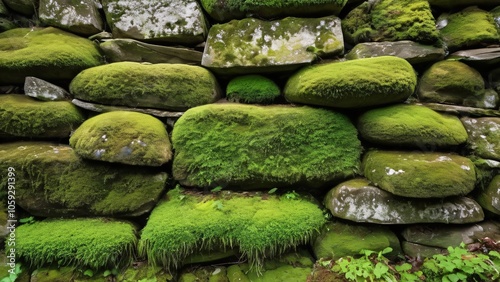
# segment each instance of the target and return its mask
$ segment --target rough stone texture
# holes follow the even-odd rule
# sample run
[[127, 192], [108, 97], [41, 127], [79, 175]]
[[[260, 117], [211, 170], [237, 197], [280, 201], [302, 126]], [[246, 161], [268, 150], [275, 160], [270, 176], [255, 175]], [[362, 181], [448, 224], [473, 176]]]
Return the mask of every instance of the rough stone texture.
[[171, 145], [164, 124], [159, 120], [149, 115], [141, 113], [126, 111], [115, 111], [98, 115], [85, 121], [72, 135], [70, 139], [70, 145], [74, 148], [76, 153], [84, 158], [96, 160], [134, 165], [153, 166], [160, 166], [169, 161], [172, 157]]
[[357, 44], [345, 57], [350, 60], [383, 56], [396, 56], [407, 60], [410, 64], [414, 65], [439, 61], [445, 58], [445, 49], [427, 45], [420, 44], [412, 41], [403, 40], [405, 41], [389, 42], [370, 42]]
[[228, 103], [201, 106], [189, 110], [176, 122], [172, 135], [172, 141], [175, 152], [173, 167], [173, 177], [185, 186], [228, 186], [241, 189], [261, 189], [294, 185], [302, 186], [312, 189], [352, 175], [358, 166], [361, 147], [354, 127], [344, 115], [322, 109], [316, 109], [308, 107], [277, 106], [258, 106]]
[[[15, 142], [0, 144], [0, 170], [7, 171], [7, 167], [14, 167], [16, 176], [16, 203], [25, 210], [35, 216], [50, 217], [107, 216], [139, 216], [149, 212], [156, 204], [164, 189], [168, 174], [153, 169], [125, 166], [111, 166], [105, 163], [85, 161], [78, 157], [70, 146], [46, 142]], [[1, 196], [6, 199], [5, 191], [8, 181], [6, 172], [0, 177]]]
[[103, 23], [98, 10], [97, 2], [94, 0], [40, 0], [39, 9], [38, 11], [41, 22], [47, 25], [54, 26], [62, 29], [71, 32], [85, 36], [96, 34], [103, 30]]
[[500, 62], [500, 48], [496, 48], [490, 47], [492, 48], [481, 48], [477, 49], [461, 50], [450, 54], [448, 58], [451, 59], [460, 60], [472, 64], [479, 66], [490, 65], [494, 65]]
[[0, 137], [4, 136], [19, 137], [42, 138], [68, 138], [72, 130], [76, 129], [84, 120], [84, 116], [79, 109], [68, 101], [50, 101], [44, 102], [24, 95], [14, 94], [8, 94], [6, 95], [0, 95]]
[[484, 80], [479, 72], [465, 64], [458, 61], [441, 61], [431, 66], [422, 76], [419, 82], [419, 86], [417, 91], [419, 98], [423, 101], [461, 105], [464, 104], [464, 100], [476, 98], [477, 99], [483, 95], [485, 90], [485, 84]]
[[290, 77], [284, 89], [284, 96], [290, 102], [342, 108], [358, 108], [403, 101], [409, 97], [414, 91], [417, 83], [417, 77], [411, 65], [403, 59], [395, 57], [385, 56], [380, 57], [355, 60], [343, 62], [314, 65], [302, 69]]
[[431, 247], [425, 245], [417, 244], [405, 241], [401, 243], [404, 254], [407, 255], [411, 257], [419, 257], [423, 259], [426, 258], [431, 257], [437, 254], [441, 254], [444, 255], [448, 254], [448, 253], [447, 249], [443, 248]]
[[[483, 207], [483, 209], [487, 210], [495, 214], [500, 215], [500, 175], [498, 175], [493, 178], [491, 182], [486, 189], [480, 191], [476, 197], [477, 202]], [[500, 227], [499, 229], [496, 234], [500, 234]], [[500, 238], [496, 238], [497, 242]]]
[[406, 197], [419, 198], [441, 198], [452, 196], [466, 195], [474, 189], [476, 178], [476, 173], [474, 164], [470, 159], [457, 155], [449, 153], [427, 152], [380, 151], [374, 150], [365, 154], [362, 164], [365, 177], [369, 179], [375, 185], [393, 194]]
[[226, 93], [227, 98], [229, 101], [250, 104], [256, 103], [257, 104], [271, 104], [276, 98], [280, 96], [281, 91], [274, 81], [261, 75], [248, 75], [244, 76], [240, 76], [233, 79], [228, 83]]
[[385, 256], [395, 256], [401, 253], [400, 243], [398, 237], [388, 228], [381, 226], [367, 226], [336, 221], [326, 223], [323, 227], [320, 234], [316, 238], [312, 244], [313, 251], [316, 258], [323, 258], [336, 260], [342, 257], [359, 255], [361, 250], [370, 250], [378, 252], [388, 247], [392, 247], [393, 251]]
[[67, 99], [70, 94], [64, 89], [56, 85], [50, 83], [41, 79], [34, 77], [26, 77], [24, 85], [24, 91], [25, 95], [35, 98], [42, 101], [63, 101]]
[[492, 159], [500, 161], [500, 118], [474, 118], [464, 117], [461, 119], [469, 135], [468, 141], [468, 145], [477, 156], [488, 159]]
[[112, 106], [104, 105], [93, 103], [85, 102], [77, 99], [73, 99], [72, 102], [75, 105], [81, 108], [91, 111], [101, 113], [105, 112], [120, 111], [130, 111], [148, 114], [153, 116], [160, 117], [173, 118], [177, 118], [181, 116], [185, 112], [174, 112], [154, 109], [142, 108], [133, 108], [117, 106]]
[[499, 95], [495, 90], [491, 89], [486, 89], [483, 93], [483, 95], [474, 96], [464, 99], [463, 104], [466, 106], [479, 108], [490, 109], [497, 109], [500, 101]]
[[441, 104], [437, 103], [412, 103], [416, 105], [421, 105], [429, 108], [436, 111], [449, 114], [458, 115], [478, 117], [500, 117], [500, 111], [498, 110], [477, 108], [461, 106]]
[[110, 27], [115, 38], [130, 38], [142, 40], [183, 44], [196, 44], [204, 41], [206, 35], [207, 29], [204, 16], [201, 8], [197, 1], [193, 0], [181, 0], [167, 1], [145, 0], [140, 1], [132, 0], [103, 0], [103, 4], [107, 22]]
[[[488, 81], [490, 86], [498, 93], [500, 93], [500, 68], [496, 68], [489, 72], [488, 77]], [[497, 102], [498, 104], [498, 101]]]
[[414, 199], [397, 197], [390, 193], [376, 187], [370, 185], [369, 181], [365, 179], [355, 179], [340, 184], [328, 192], [324, 200], [324, 204], [331, 212], [333, 216], [357, 222], [363, 222], [381, 224], [403, 224], [426, 223], [453, 223], [460, 224], [478, 222], [484, 220], [484, 213], [480, 206], [472, 199], [465, 197], [458, 197], [443, 199]]
[[493, 6], [500, 5], [500, 0], [428, 0], [431, 6], [434, 6], [449, 9], [460, 7], [464, 7], [477, 5], [482, 6]]
[[35, 12], [37, 6], [36, 1], [37, 0], [2, 0], [4, 4], [14, 11], [22, 14], [28, 16], [32, 16]]
[[131, 265], [123, 271], [116, 277], [117, 281], [126, 282], [148, 281], [148, 279], [154, 281], [161, 281], [170, 282], [175, 280], [172, 274], [168, 271], [158, 266], [152, 266], [145, 263], [138, 264], [133, 264]]
[[8, 16], [9, 14], [9, 12], [7, 8], [3, 2], [4, 1], [0, 1], [0, 16]]
[[453, 146], [465, 143], [468, 137], [466, 130], [460, 121], [456, 116], [441, 114], [423, 106], [411, 105], [404, 105], [400, 104], [387, 107], [374, 109], [366, 112], [359, 117], [357, 127], [362, 137], [366, 140], [379, 145], [412, 147], [417, 148], [440, 147]]
[[49, 27], [42, 29], [33, 29], [23, 28], [15, 29], [0, 33], [0, 85], [11, 84], [23, 84], [26, 76], [32, 76], [46, 80], [70, 80], [81, 71], [87, 68], [93, 67], [101, 64], [101, 56], [97, 47], [91, 41], [60, 30], [56, 28]]
[[2, 32], [13, 29], [19, 27], [10, 20], [8, 18], [0, 17], [0, 32]]
[[116, 62], [127, 61], [138, 62], [161, 63], [182, 64], [201, 65], [202, 52], [197, 51], [185, 48], [156, 45], [146, 43], [130, 39], [115, 39], [111, 40], [107, 40], [99, 45], [106, 59], [109, 63]]
[[182, 111], [192, 107], [215, 102], [221, 97], [219, 86], [213, 74], [202, 67], [182, 64], [143, 64], [132, 62], [119, 62], [88, 69], [77, 75], [70, 85], [70, 91], [77, 99], [104, 104], [144, 108], [154, 108], [178, 111]]
[[234, 20], [228, 23], [215, 25], [210, 29], [201, 64], [217, 72], [234, 74], [238, 73], [280, 71], [293, 70], [302, 65], [311, 63], [319, 56], [332, 56], [342, 54], [344, 46], [340, 19], [334, 16], [306, 19], [289, 17], [284, 19], [272, 21], [266, 21], [250, 18], [239, 20]]

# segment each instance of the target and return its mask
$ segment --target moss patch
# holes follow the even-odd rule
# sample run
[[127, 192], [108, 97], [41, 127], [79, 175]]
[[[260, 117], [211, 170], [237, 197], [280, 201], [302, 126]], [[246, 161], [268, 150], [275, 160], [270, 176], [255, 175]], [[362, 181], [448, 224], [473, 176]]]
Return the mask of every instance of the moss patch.
[[190, 109], [177, 121], [172, 134], [172, 140], [175, 153], [173, 168], [174, 177], [184, 185], [195, 186], [228, 185], [245, 189], [264, 188], [297, 184], [311, 188], [321, 186], [327, 183], [353, 174], [358, 165], [361, 148], [355, 128], [345, 116], [331, 111], [306, 107], [274, 106], [256, 106], [237, 104], [213, 104]]
[[342, 108], [354, 108], [385, 104], [405, 100], [414, 92], [417, 82], [417, 78], [412, 66], [405, 60], [397, 57], [383, 56], [374, 58], [361, 59], [343, 62], [316, 65], [304, 68], [289, 78], [284, 90], [285, 98], [292, 102]]
[[93, 67], [101, 64], [101, 56], [96, 45], [91, 41], [52, 27], [41, 29], [36, 29], [20, 28], [7, 31], [0, 34], [0, 64], [1, 68], [0, 77], [0, 84], [20, 84], [24, 82], [26, 76], [32, 76], [46, 80], [68, 80], [73, 78], [81, 71], [87, 68]]
[[159, 166], [169, 161], [172, 156], [171, 145], [164, 124], [159, 120], [149, 115], [135, 112], [121, 111], [115, 111], [98, 115], [85, 121], [74, 133], [70, 139], [70, 145], [74, 148], [76, 153], [85, 158], [97, 160], [135, 165], [155, 166]]
[[108, 267], [113, 268], [132, 261], [136, 240], [135, 229], [130, 223], [105, 219], [94, 218], [96, 219], [62, 219], [47, 220], [19, 226], [16, 230], [16, 254], [20, 258], [30, 262], [33, 266], [38, 267], [53, 263], [57, 263], [62, 266], [68, 265], [101, 269]]
[[476, 199], [481, 206], [485, 209], [500, 216], [500, 175], [498, 175], [493, 178], [491, 182], [486, 189], [483, 189], [478, 195]]
[[221, 94], [215, 77], [207, 70], [201, 67], [181, 64], [143, 64], [132, 62], [119, 62], [93, 68], [81, 72], [70, 84], [70, 91], [76, 98], [93, 102], [114, 105], [120, 105], [132, 107], [146, 107], [180, 111], [196, 106], [215, 102], [220, 98]]
[[238, 77], [230, 81], [227, 87], [226, 95], [228, 100], [238, 102], [249, 104], [255, 103], [260, 104], [268, 104], [273, 102], [280, 94], [280, 89], [273, 81], [265, 77], [258, 75], [250, 75]]
[[462, 117], [462, 121], [469, 135], [468, 142], [468, 147], [472, 150], [474, 154], [482, 158], [491, 159], [500, 161], [500, 118], [490, 118], [486, 117], [482, 118], [476, 118]]
[[260, 267], [265, 257], [279, 255], [287, 249], [309, 241], [325, 221], [322, 211], [316, 204], [308, 200], [305, 196], [289, 199], [284, 196], [279, 196], [264, 194], [236, 193], [228, 191], [224, 191], [218, 194], [197, 194], [177, 188], [168, 192], [166, 200], [155, 208], [142, 232], [138, 247], [140, 254], [146, 256], [151, 264], [175, 267], [188, 255], [196, 252], [201, 246], [219, 246], [223, 248], [238, 247], [243, 256], [247, 258], [252, 265]]
[[19, 137], [46, 138], [65, 138], [69, 137], [71, 131], [77, 127], [84, 121], [84, 117], [78, 108], [68, 101], [49, 101], [43, 102], [24, 95], [10, 94], [8, 95], [0, 95], [0, 136], [3, 134]]

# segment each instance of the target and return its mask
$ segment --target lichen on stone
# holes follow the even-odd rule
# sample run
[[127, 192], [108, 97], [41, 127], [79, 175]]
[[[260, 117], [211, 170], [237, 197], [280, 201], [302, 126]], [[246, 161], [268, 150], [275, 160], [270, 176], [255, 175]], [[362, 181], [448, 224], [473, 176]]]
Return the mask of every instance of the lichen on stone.
[[280, 94], [280, 88], [271, 80], [265, 77], [258, 75], [249, 75], [245, 76], [241, 76], [233, 79], [228, 83], [226, 94], [228, 100], [238, 102], [250, 104], [254, 103], [259, 104], [271, 104]]

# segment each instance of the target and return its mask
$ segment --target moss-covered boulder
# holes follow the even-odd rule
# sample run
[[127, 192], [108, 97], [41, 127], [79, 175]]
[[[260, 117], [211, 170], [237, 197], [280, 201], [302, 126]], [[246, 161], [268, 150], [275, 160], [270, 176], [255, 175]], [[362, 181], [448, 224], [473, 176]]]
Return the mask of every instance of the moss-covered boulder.
[[312, 245], [315, 257], [319, 259], [321, 258], [337, 260], [342, 257], [359, 255], [361, 250], [372, 250], [378, 252], [383, 250], [388, 247], [392, 247], [393, 251], [385, 256], [395, 256], [401, 253], [400, 243], [396, 234], [386, 227], [378, 226], [369, 226], [350, 223], [346, 223], [339, 221], [327, 222], [323, 227], [319, 236], [317, 236]]
[[421, 244], [418, 244], [406, 241], [402, 241], [401, 245], [404, 253], [406, 255], [414, 258], [418, 257], [422, 258], [422, 259], [431, 257], [437, 254], [440, 254], [445, 255], [449, 254], [446, 248], [442, 248], [429, 246]]
[[202, 65], [222, 74], [252, 73], [259, 72], [284, 71], [294, 70], [303, 65], [311, 63], [319, 56], [321, 57], [339, 55], [343, 53], [344, 45], [340, 19], [334, 16], [319, 18], [297, 18], [289, 17], [281, 20], [267, 21], [251, 18], [240, 20], [234, 20], [225, 24], [216, 24], [210, 29], [203, 56]]
[[442, 61], [432, 65], [429, 69], [425, 71], [420, 80], [417, 92], [420, 100], [432, 102], [462, 105], [465, 100], [483, 95], [485, 90], [485, 82], [481, 75], [478, 71], [459, 61]]
[[88, 69], [77, 75], [70, 85], [70, 91], [77, 99], [104, 104], [128, 106], [130, 107], [155, 108], [178, 111], [182, 111], [192, 107], [215, 102], [221, 97], [219, 86], [213, 74], [201, 67], [182, 64], [143, 64], [132, 62], [119, 62]]
[[234, 78], [228, 83], [226, 93], [227, 99], [231, 101], [249, 104], [270, 104], [280, 95], [281, 91], [274, 81], [263, 76], [259, 75], [248, 75]]
[[172, 141], [175, 154], [173, 165], [173, 173], [176, 180], [187, 186], [229, 186], [241, 189], [269, 188], [293, 185], [315, 188], [352, 175], [358, 166], [361, 147], [354, 127], [344, 115], [326, 110], [307, 107], [279, 106], [258, 106], [238, 104], [212, 104], [189, 109], [176, 123], [172, 135]]
[[441, 36], [449, 51], [456, 51], [462, 49], [468, 49], [482, 47], [497, 44], [500, 42], [500, 37], [492, 15], [486, 11], [483, 10], [476, 7], [469, 7], [445, 17], [446, 25], [440, 29]]
[[207, 28], [205, 18], [202, 9], [196, 0], [179, 0], [167, 1], [145, 0], [140, 1], [130, 0], [103, 0], [103, 5], [107, 23], [111, 28], [114, 38], [131, 38], [141, 40], [182, 44], [196, 44], [204, 41], [207, 32]]
[[406, 60], [395, 57], [386, 56], [355, 60], [343, 62], [314, 65], [302, 69], [290, 77], [284, 89], [285, 98], [290, 102], [342, 108], [357, 108], [403, 101], [413, 93], [417, 84], [417, 77], [412, 67]]
[[87, 120], [74, 132], [70, 139], [70, 145], [74, 148], [76, 153], [84, 158], [96, 160], [134, 165], [155, 166], [160, 166], [169, 161], [172, 157], [172, 153], [170, 141], [164, 124], [159, 120], [149, 115], [135, 112], [125, 111], [115, 111], [98, 115]]
[[351, 11], [342, 21], [342, 27], [347, 43], [355, 44], [362, 42], [379, 41], [392, 41], [409, 40], [425, 44], [433, 44], [437, 42], [439, 38], [439, 33], [436, 29], [434, 19], [428, 2], [424, 0], [382, 0], [378, 1], [366, 1]]
[[[16, 204], [33, 215], [45, 217], [103, 216], [138, 216], [149, 212], [156, 204], [164, 190], [168, 174], [152, 169], [118, 165], [112, 166], [106, 163], [85, 161], [78, 157], [69, 146], [43, 142], [16, 142], [0, 144], [0, 170], [5, 171], [11, 166], [15, 171]], [[7, 199], [8, 174], [0, 175], [0, 197]]]
[[204, 194], [176, 188], [168, 192], [165, 200], [155, 208], [142, 232], [139, 244], [139, 254], [148, 258], [149, 263], [169, 267], [178, 267], [183, 258], [190, 254], [196, 253], [201, 246], [217, 246], [223, 248], [236, 247], [249, 262], [252, 266], [261, 267], [265, 257], [271, 257], [281, 254], [288, 248], [309, 242], [312, 236], [317, 233], [325, 221], [321, 208], [317, 204], [310, 201], [308, 197], [294, 194], [294, 197], [272, 195], [265, 193], [238, 193], [224, 190], [216, 194]]
[[38, 29], [20, 28], [7, 31], [0, 34], [0, 85], [5, 84], [22, 84], [27, 76], [34, 76], [41, 79], [48, 80], [70, 80], [84, 69], [100, 65], [102, 59], [99, 51], [96, 45], [91, 41], [60, 30], [56, 28], [48, 27], [49, 28]]
[[112, 269], [130, 263], [133, 257], [137, 240], [136, 229], [131, 223], [104, 218], [80, 218], [76, 219], [50, 219], [20, 226], [16, 230], [16, 254], [19, 258], [30, 262], [32, 266], [39, 267], [56, 262], [59, 266], [69, 266], [86, 267], [94, 269]]
[[492, 118], [486, 117], [482, 118], [462, 117], [462, 121], [469, 135], [467, 142], [469, 147], [475, 155], [487, 159], [491, 159], [500, 161], [500, 117]]
[[[476, 197], [477, 202], [485, 209], [495, 214], [500, 215], [500, 175], [496, 175], [492, 180], [490, 184], [484, 189], [480, 191]], [[500, 238], [496, 239], [500, 241]], [[499, 232], [498, 234], [500, 234], [500, 230]]]
[[103, 22], [98, 10], [98, 4], [93, 0], [40, 0], [38, 14], [41, 22], [47, 25], [54, 26], [70, 32], [85, 36], [89, 36], [98, 33], [103, 30]]
[[[104, 271], [95, 272], [89, 269], [92, 273], [85, 272], [88, 270], [79, 269], [75, 267], [70, 266], [62, 267], [58, 267], [53, 266], [47, 267], [39, 268], [33, 271], [30, 282], [66, 282], [70, 281], [75, 282], [107, 282], [112, 279], [112, 275], [104, 276]], [[92, 274], [92, 277], [89, 276]]]
[[37, 1], [35, 0], [2, 0], [8, 7], [14, 11], [22, 14], [27, 16], [31, 16], [35, 13], [37, 6]]
[[448, 223], [459, 224], [479, 222], [484, 219], [484, 214], [480, 205], [473, 200], [467, 197], [452, 197], [444, 199], [413, 199], [396, 196], [370, 184], [369, 180], [363, 179], [354, 179], [338, 185], [328, 192], [324, 200], [324, 204], [331, 212], [336, 217], [356, 222], [361, 222], [381, 224], [403, 224], [426, 223]]
[[441, 114], [423, 106], [411, 105], [394, 105], [387, 107], [374, 109], [366, 112], [359, 117], [357, 127], [363, 139], [379, 145], [412, 147], [415, 148], [440, 147], [453, 146], [465, 143], [468, 137], [466, 130], [460, 121], [456, 116]]
[[164, 268], [157, 266], [148, 265], [147, 262], [134, 262], [116, 276], [116, 280], [122, 282], [152, 281], [162, 281], [167, 282], [174, 281], [174, 273], [168, 272]]
[[393, 194], [406, 197], [419, 198], [442, 198], [450, 196], [466, 195], [474, 189], [476, 178], [475, 166], [470, 159], [457, 155], [448, 153], [426, 152], [379, 151], [373, 150], [365, 154], [362, 165], [365, 177], [377, 186]]
[[9, 138], [16, 137], [26, 137], [38, 139], [56, 138], [68, 138], [72, 130], [76, 129], [84, 120], [84, 116], [79, 109], [68, 101], [40, 101], [24, 95], [12, 94], [0, 95], [0, 138], [5, 137]]

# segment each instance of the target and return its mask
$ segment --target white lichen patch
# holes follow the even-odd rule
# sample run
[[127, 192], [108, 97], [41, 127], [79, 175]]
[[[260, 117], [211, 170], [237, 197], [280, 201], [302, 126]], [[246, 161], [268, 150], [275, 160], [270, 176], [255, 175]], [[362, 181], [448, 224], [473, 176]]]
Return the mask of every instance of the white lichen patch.
[[39, 16], [41, 20], [55, 26], [69, 28], [77, 26], [88, 26], [92, 27], [97, 31], [102, 30], [103, 26], [101, 18], [99, 14], [95, 0], [82, 0], [78, 1], [64, 0], [40, 0]]
[[461, 165], [461, 167], [464, 171], [465, 170], [469, 171], [471, 168], [469, 166], [465, 165]]
[[397, 170], [392, 169], [392, 168], [387, 167], [385, 169], [386, 171], [386, 175], [390, 175], [389, 176], [393, 175], [397, 175], [405, 173], [405, 171], [401, 169]]

